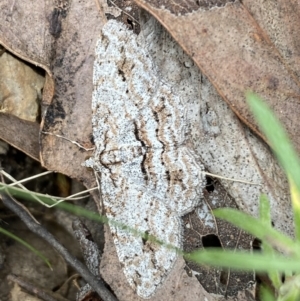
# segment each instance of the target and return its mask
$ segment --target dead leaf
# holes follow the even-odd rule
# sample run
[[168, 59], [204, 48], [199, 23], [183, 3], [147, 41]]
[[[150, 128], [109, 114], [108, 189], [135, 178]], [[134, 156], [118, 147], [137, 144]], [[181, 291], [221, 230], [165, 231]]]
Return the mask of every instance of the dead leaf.
[[[266, 100], [286, 128], [297, 150], [300, 150], [299, 120], [298, 115], [300, 108], [299, 98], [300, 94], [299, 81], [295, 71], [291, 69], [294, 65], [298, 65], [299, 49], [297, 40], [299, 28], [298, 17], [299, 4], [293, 1], [294, 5], [282, 0], [278, 6], [269, 4], [269, 9], [261, 6], [264, 1], [252, 2], [250, 9], [254, 16], [263, 17], [268, 14], [268, 19], [256, 21], [246, 8], [249, 1], [210, 1], [211, 5], [205, 5], [206, 1], [197, 1], [198, 5], [193, 1], [181, 1], [165, 2], [153, 0], [135, 0], [139, 5], [151, 13], [160, 21], [213, 84], [218, 92], [236, 114], [243, 121], [258, 134], [265, 139], [259, 130], [245, 102], [244, 92], [249, 89], [257, 93]], [[261, 27], [267, 22], [271, 23], [266, 28], [279, 27], [287, 24], [287, 28], [278, 29], [271, 31]], [[287, 38], [276, 44], [275, 40], [283, 35]], [[292, 41], [291, 45], [283, 47], [286, 41]], [[295, 56], [295, 58], [286, 61], [285, 58]], [[281, 31], [278, 38], [275, 31]], [[277, 23], [274, 27], [273, 21], [274, 17]], [[272, 42], [268, 34], [272, 34]], [[294, 9], [293, 15], [288, 14]], [[291, 21], [292, 16], [296, 18]]]
[[300, 6], [298, 1], [294, 0], [287, 1], [285, 0], [279, 0], [275, 2], [271, 1], [254, 1], [244, 0], [243, 3], [263, 31], [265, 31], [288, 67], [295, 72], [299, 79], [300, 73], [300, 45], [299, 38], [300, 31], [299, 22]]
[[11, 145], [22, 151], [35, 160], [39, 161], [39, 127], [38, 123], [29, 121], [23, 120], [13, 115], [6, 114], [4, 113], [0, 113], [0, 137], [5, 141]]
[[42, 91], [45, 79], [43, 75], [38, 72], [6, 51], [0, 57], [0, 76], [1, 80], [0, 85], [0, 111], [5, 113], [12, 114], [22, 119], [35, 122], [39, 116], [39, 106], [42, 99]]
[[18, 57], [44, 69], [47, 73], [51, 74], [50, 67], [52, 52], [52, 37], [49, 28], [49, 23], [46, 18], [54, 8], [50, 1], [39, 1], [35, 2], [29, 1], [1, 1], [0, 6], [0, 19], [2, 20], [0, 26], [0, 43], [7, 49]]
[[[227, 192], [217, 181], [213, 181], [210, 187], [211, 191], [204, 191], [204, 198], [196, 211], [183, 217], [184, 233], [184, 251], [189, 252], [196, 250], [207, 249], [211, 247], [218, 247], [224, 249], [239, 250], [252, 251], [252, 245], [253, 237], [241, 230], [222, 220], [215, 219], [211, 211], [217, 208], [228, 207], [237, 209], [234, 199], [229, 196]], [[187, 265], [190, 273], [195, 275], [206, 291], [212, 294], [231, 296], [236, 296], [238, 292], [244, 292], [252, 289], [255, 285], [255, 276], [253, 272], [242, 272], [232, 271], [220, 268], [211, 267], [206, 265], [198, 265], [192, 262], [188, 262]]]
[[[43, 131], [62, 136], [67, 138], [89, 148], [93, 146], [91, 142], [91, 99], [93, 87], [92, 80], [92, 74], [94, 58], [94, 49], [102, 26], [105, 18], [98, 13], [96, 2], [86, 1], [74, 1], [65, 13], [65, 17], [61, 19], [61, 32], [58, 39], [55, 42], [55, 52], [52, 58], [52, 67], [51, 71], [55, 80], [55, 94], [52, 102], [48, 108], [42, 123], [42, 127]], [[94, 186], [94, 178], [92, 173], [82, 166], [83, 163], [91, 153], [79, 149], [77, 145], [60, 137], [42, 134], [41, 137], [41, 160], [43, 165], [48, 169], [55, 170], [86, 183], [88, 187]]]
[[[50, 33], [49, 24], [46, 17], [50, 15], [53, 5], [46, 1], [33, 2], [29, 1], [2, 1], [0, 4], [0, 17], [2, 21], [0, 25], [0, 42], [5, 48], [18, 57], [28, 62], [45, 70], [47, 74], [46, 81], [43, 91], [43, 99], [45, 103], [50, 103], [52, 99], [54, 91], [54, 85], [50, 69], [51, 59], [53, 52], [52, 44], [54, 40]], [[15, 119], [16, 124], [13, 127], [14, 131], [5, 133], [1, 137], [6, 141], [26, 153], [34, 159], [39, 160], [39, 158], [38, 135], [31, 136], [31, 130], [28, 130], [28, 137], [26, 137], [27, 126], [17, 128], [18, 124], [30, 125], [28, 123], [24, 123]], [[23, 133], [23, 141], [19, 139]], [[1, 119], [7, 120], [2, 115]], [[14, 136], [18, 131], [18, 135]], [[34, 147], [30, 149], [30, 145]], [[42, 113], [45, 111], [42, 108]], [[32, 124], [33, 128], [36, 127]]]
[[11, 301], [16, 301], [20, 300], [27, 301], [42, 301], [42, 300], [29, 294], [23, 290], [22, 289], [18, 284], [14, 284], [14, 285], [10, 293], [11, 297]]

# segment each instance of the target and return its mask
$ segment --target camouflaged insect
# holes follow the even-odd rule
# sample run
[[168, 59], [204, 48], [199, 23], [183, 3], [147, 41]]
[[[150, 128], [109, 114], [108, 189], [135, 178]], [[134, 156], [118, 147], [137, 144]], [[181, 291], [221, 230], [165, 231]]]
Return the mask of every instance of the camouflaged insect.
[[[112, 20], [103, 27], [101, 36], [97, 44], [93, 76], [94, 89], [92, 99], [93, 123], [93, 134], [96, 148], [93, 157], [86, 161], [86, 166], [92, 167], [96, 171], [100, 181], [102, 197], [107, 217], [139, 230], [153, 235], [161, 241], [179, 248], [182, 246], [182, 233], [181, 216], [193, 210], [201, 198], [201, 192], [204, 185], [203, 167], [193, 152], [187, 145], [187, 128], [183, 106], [179, 98], [174, 94], [169, 86], [161, 81], [154, 65], [148, 54], [138, 43], [135, 35], [122, 24]], [[110, 225], [118, 256], [129, 284], [142, 298], [149, 298], [163, 281], [172, 268], [177, 256], [175, 251], [133, 235], [123, 230]]]

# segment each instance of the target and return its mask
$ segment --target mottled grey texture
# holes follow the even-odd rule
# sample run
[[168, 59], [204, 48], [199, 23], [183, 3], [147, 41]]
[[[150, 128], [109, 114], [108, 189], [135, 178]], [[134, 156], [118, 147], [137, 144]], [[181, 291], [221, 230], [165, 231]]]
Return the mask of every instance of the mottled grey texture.
[[[192, 149], [187, 144], [188, 134], [184, 108], [179, 98], [168, 85], [161, 81], [155, 66], [143, 48], [139, 46], [135, 35], [123, 25], [115, 21], [109, 21], [103, 28], [101, 37], [96, 46], [96, 58], [94, 66], [94, 89], [92, 102], [93, 116], [93, 134], [96, 147], [95, 155], [85, 163], [99, 173], [100, 185], [105, 209], [108, 217], [143, 232], [149, 233], [165, 243], [178, 247], [182, 245], [180, 216], [194, 209], [201, 197], [204, 180], [203, 168]], [[147, 298], [153, 295], [171, 269], [176, 258], [176, 252], [129, 234], [127, 230], [117, 229], [110, 224], [119, 260], [122, 264], [124, 273], [132, 288], [134, 288], [139, 296]]]

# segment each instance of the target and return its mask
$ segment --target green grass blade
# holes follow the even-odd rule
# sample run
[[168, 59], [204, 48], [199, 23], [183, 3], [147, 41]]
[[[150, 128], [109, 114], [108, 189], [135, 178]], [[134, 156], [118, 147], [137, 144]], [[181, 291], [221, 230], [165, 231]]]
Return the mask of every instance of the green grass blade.
[[267, 225], [259, 219], [252, 217], [245, 213], [229, 208], [221, 208], [213, 211], [215, 216], [218, 218], [222, 218], [258, 238], [262, 241], [265, 241], [271, 245], [276, 247], [288, 254], [292, 254], [300, 258], [300, 244], [295, 242], [289, 237], [283, 234], [271, 227], [271, 225]]
[[276, 301], [275, 297], [274, 296], [271, 291], [267, 288], [265, 286], [261, 285], [259, 289], [259, 292], [260, 300], [265, 301]]
[[[131, 234], [145, 239], [164, 246], [164, 247], [175, 250], [179, 254], [183, 254], [182, 250], [174, 246], [161, 241], [154, 236], [146, 233], [134, 228], [130, 227], [125, 224], [112, 219], [108, 219], [107, 217], [91, 211], [85, 209], [79, 206], [74, 205], [66, 202], [60, 202], [55, 207], [63, 210], [80, 217], [84, 217], [97, 222], [108, 224], [111, 226], [124, 230]], [[5, 193], [14, 197], [22, 198], [27, 200], [37, 202], [37, 197], [46, 204], [51, 205], [55, 203], [52, 197], [30, 191], [28, 191], [1, 183], [0, 184], [0, 194], [1, 190]]]
[[298, 240], [296, 241], [300, 241], [300, 192], [297, 186], [296, 186], [293, 178], [289, 177], [290, 191], [293, 209], [294, 216], [295, 234], [295, 238]]
[[27, 248], [32, 252], [34, 253], [44, 261], [51, 270], [52, 270], [52, 267], [49, 260], [40, 252], [29, 244], [17, 236], [8, 231], [7, 231], [1, 227], [0, 228], [0, 232], [9, 237], [13, 239]]
[[258, 252], [253, 253], [237, 251], [217, 249], [209, 248], [209, 250], [205, 250], [197, 251], [185, 255], [185, 259], [193, 261], [199, 264], [206, 264], [217, 267], [231, 268], [232, 269], [239, 270], [265, 272], [283, 271], [300, 272], [300, 262], [298, 259], [283, 257], [285, 256], [278, 254], [275, 258], [270, 258], [269, 255]]
[[[8, 186], [7, 184], [0, 183], [0, 192], [6, 193], [11, 196], [26, 200], [31, 201], [37, 202], [36, 197], [40, 200], [46, 204], [51, 205], [56, 204], [55, 200], [51, 197], [43, 194], [37, 193], [12, 186]], [[108, 223], [107, 217], [101, 216], [97, 213], [92, 212], [83, 208], [66, 202], [58, 203], [56, 207], [69, 212], [75, 215], [84, 217], [100, 222], [104, 223]], [[56, 202], [57, 200], [60, 198], [56, 198]]]
[[256, 95], [252, 93], [247, 93], [246, 95], [249, 106], [255, 117], [261, 129], [267, 138], [270, 144], [278, 159], [284, 168], [287, 174], [291, 176], [294, 180], [300, 191], [300, 161], [297, 154], [292, 145], [285, 131], [273, 113], [267, 105]]
[[[249, 106], [255, 117], [262, 131], [267, 138], [274, 152], [285, 171], [288, 176], [291, 185], [295, 185], [298, 191], [300, 191], [300, 161], [298, 156], [289, 139], [287, 134], [284, 129], [281, 125], [268, 106], [256, 95], [254, 93], [248, 92], [246, 96]], [[300, 241], [300, 202], [299, 198], [292, 198], [293, 204], [295, 231], [295, 236], [298, 241]]]
[[271, 216], [270, 207], [270, 203], [266, 195], [262, 194], [260, 197], [260, 201], [259, 208], [260, 218], [261, 222], [266, 224], [267, 225], [271, 225]]
[[278, 301], [299, 301], [300, 299], [300, 289], [299, 291], [300, 283], [300, 276], [298, 272], [298, 275], [287, 278], [286, 279], [285, 283], [283, 284], [279, 290], [279, 294]]
[[[264, 223], [269, 226], [271, 225], [271, 218], [270, 203], [266, 195], [262, 194], [260, 197], [260, 206], [259, 210], [260, 214], [260, 219], [262, 223]], [[273, 271], [275, 272], [269, 272], [268, 275], [274, 287], [274, 288], [278, 290], [282, 284], [280, 275], [278, 271]], [[261, 245], [263, 253], [267, 255], [271, 258], [275, 258], [275, 252], [273, 248], [270, 244], [265, 241], [262, 241], [262, 245]]]

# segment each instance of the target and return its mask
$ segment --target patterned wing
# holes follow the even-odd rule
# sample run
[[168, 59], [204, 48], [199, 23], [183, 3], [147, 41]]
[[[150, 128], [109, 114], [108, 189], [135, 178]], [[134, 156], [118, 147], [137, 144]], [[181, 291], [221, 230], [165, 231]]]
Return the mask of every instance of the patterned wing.
[[[101, 191], [107, 216], [134, 229], [153, 235], [163, 242], [181, 247], [181, 231], [180, 216], [194, 208], [200, 198], [203, 184], [202, 166], [197, 163], [194, 155], [185, 144], [185, 126], [184, 109], [179, 99], [166, 84], [162, 83], [149, 56], [137, 43], [136, 36], [123, 25], [115, 21], [109, 21], [103, 28], [102, 35], [96, 46], [96, 57], [93, 76], [94, 88], [92, 101], [93, 117], [93, 134], [96, 147], [94, 157], [87, 161], [86, 165], [92, 167], [99, 172], [101, 183]], [[176, 257], [176, 252], [142, 239], [110, 224], [118, 256], [128, 281], [141, 297], [150, 297], [171, 269]]]

